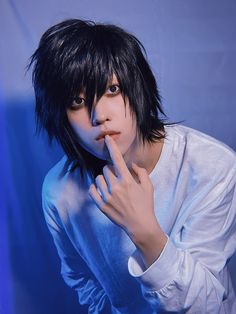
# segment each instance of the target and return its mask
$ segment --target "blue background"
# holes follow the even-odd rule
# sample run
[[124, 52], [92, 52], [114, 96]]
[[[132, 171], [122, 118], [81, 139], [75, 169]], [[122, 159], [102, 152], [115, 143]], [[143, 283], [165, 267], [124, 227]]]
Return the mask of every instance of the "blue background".
[[[236, 2], [232, 0], [186, 0], [106, 1], [64, 0], [32, 1], [0, 0], [0, 186], [0, 314], [45, 314], [86, 313], [78, 304], [76, 294], [65, 285], [60, 275], [59, 259], [50, 235], [45, 224], [41, 207], [41, 187], [44, 176], [48, 170], [63, 154], [55, 143], [50, 149], [45, 136], [35, 137], [34, 108], [34, 101], [30, 73], [25, 73], [25, 68], [31, 55], [36, 48], [41, 35], [50, 26], [66, 18], [83, 18], [117, 24], [134, 33], [142, 42], [146, 48], [149, 61], [156, 76], [161, 93], [165, 110], [171, 121], [184, 120], [184, 124], [205, 132], [221, 140], [234, 149], [236, 149], [236, 22]], [[234, 284], [236, 283], [235, 256], [230, 263]]]

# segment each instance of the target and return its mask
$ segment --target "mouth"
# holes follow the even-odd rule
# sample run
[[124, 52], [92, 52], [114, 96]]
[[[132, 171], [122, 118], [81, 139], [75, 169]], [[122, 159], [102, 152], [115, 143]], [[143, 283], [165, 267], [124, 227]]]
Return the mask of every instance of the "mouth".
[[101, 132], [96, 139], [96, 141], [103, 140], [104, 140], [105, 136], [108, 135], [112, 137], [113, 139], [117, 139], [120, 133], [121, 132], [111, 131], [103, 131], [105, 132]]

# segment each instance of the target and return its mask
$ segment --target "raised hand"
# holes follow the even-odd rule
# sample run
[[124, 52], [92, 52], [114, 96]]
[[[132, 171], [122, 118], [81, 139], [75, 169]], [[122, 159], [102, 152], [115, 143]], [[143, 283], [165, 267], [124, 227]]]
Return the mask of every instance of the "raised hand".
[[113, 139], [107, 134], [105, 140], [112, 162], [112, 166], [106, 165], [103, 169], [103, 175], [97, 176], [95, 180], [96, 186], [92, 184], [89, 190], [89, 194], [93, 200], [102, 212], [115, 223], [124, 229], [134, 243], [140, 250], [143, 254], [146, 265], [149, 265], [158, 257], [166, 242], [166, 238], [157, 221], [154, 211], [154, 207], [153, 186], [146, 169], [138, 167], [136, 164], [132, 163], [132, 168], [138, 179], [134, 178], [127, 167], [119, 148]]

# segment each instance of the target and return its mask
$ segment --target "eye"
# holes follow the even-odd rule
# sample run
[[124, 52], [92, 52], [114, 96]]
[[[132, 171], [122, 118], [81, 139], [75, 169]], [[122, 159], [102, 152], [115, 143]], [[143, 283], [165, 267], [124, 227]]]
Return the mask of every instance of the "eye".
[[115, 84], [114, 85], [110, 85], [107, 89], [107, 95], [116, 95], [120, 92], [120, 88], [119, 85]]
[[73, 101], [70, 107], [70, 109], [75, 110], [82, 108], [85, 104], [85, 99], [81, 97], [76, 97]]

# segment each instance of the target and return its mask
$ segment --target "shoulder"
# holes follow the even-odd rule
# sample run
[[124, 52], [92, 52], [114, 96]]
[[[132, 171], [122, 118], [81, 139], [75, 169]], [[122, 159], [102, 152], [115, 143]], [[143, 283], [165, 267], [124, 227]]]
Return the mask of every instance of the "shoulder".
[[69, 170], [69, 168], [65, 169], [67, 161], [67, 160], [66, 156], [63, 156], [48, 172], [45, 177], [43, 182], [42, 191], [44, 197], [54, 194], [58, 189], [60, 189], [66, 176], [66, 174]]
[[43, 204], [44, 209], [49, 206], [56, 207], [58, 209], [66, 206], [70, 203], [74, 201], [82, 191], [86, 190], [86, 187], [89, 183], [88, 177], [82, 178], [78, 167], [71, 172], [71, 167], [66, 156], [63, 156], [60, 161], [55, 164], [47, 173], [43, 182], [42, 191], [42, 198]]
[[209, 176], [209, 175], [223, 177], [230, 175], [236, 177], [236, 154], [230, 147], [218, 140], [204, 133], [191, 128], [179, 125], [174, 125], [166, 128], [167, 132], [167, 139], [169, 138], [172, 143], [175, 155], [182, 159], [185, 164], [186, 164], [194, 170], [206, 175]]

